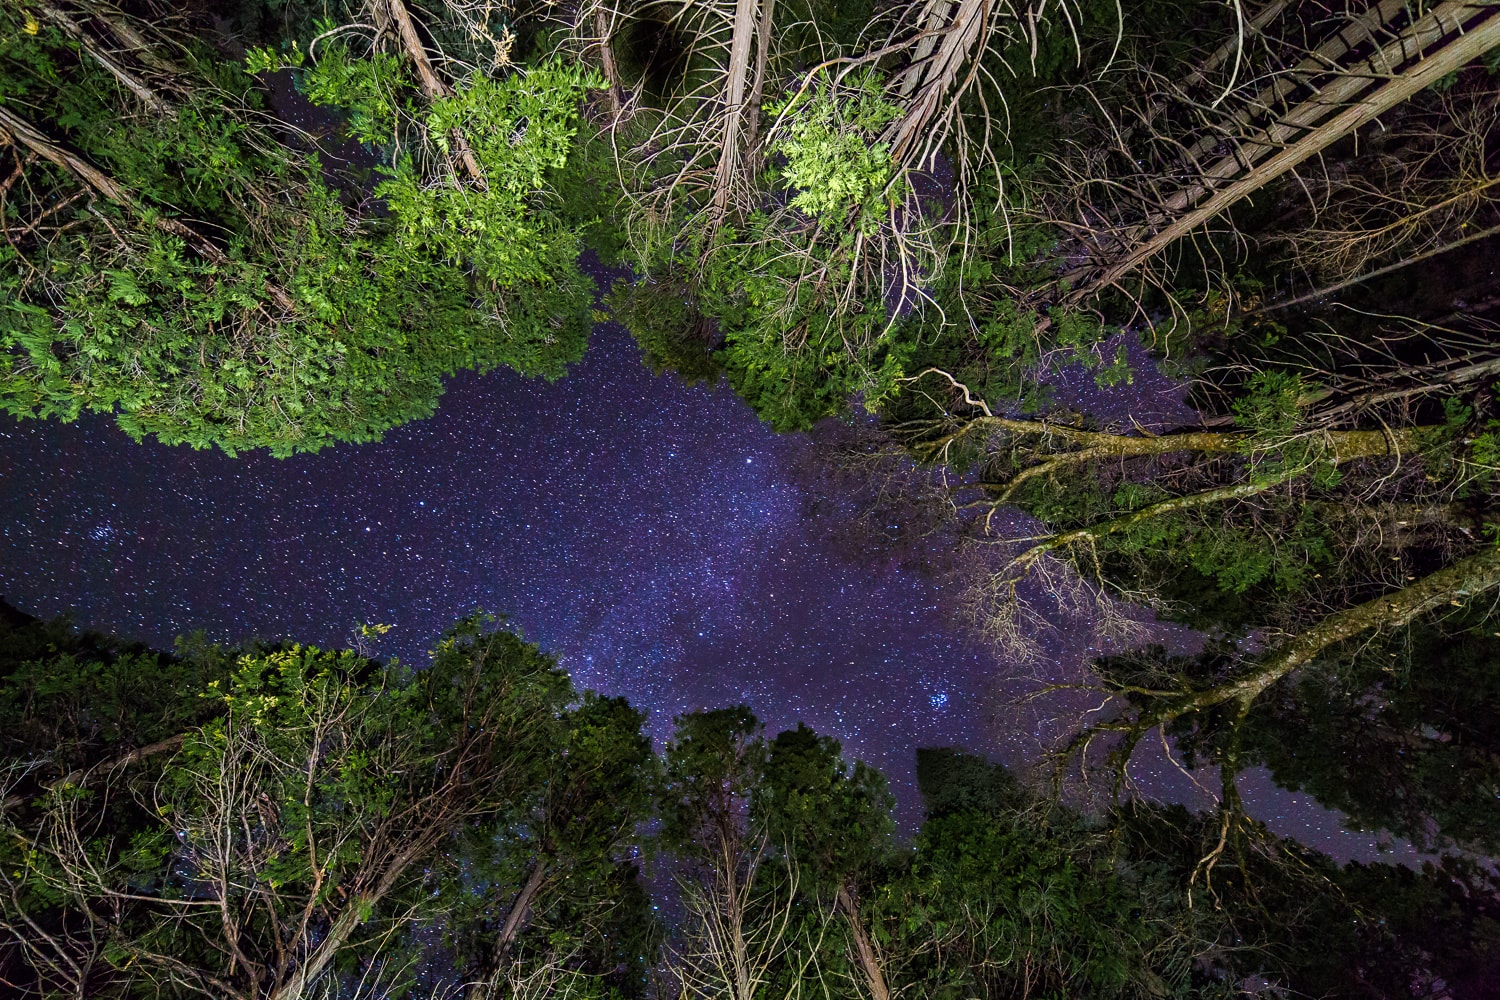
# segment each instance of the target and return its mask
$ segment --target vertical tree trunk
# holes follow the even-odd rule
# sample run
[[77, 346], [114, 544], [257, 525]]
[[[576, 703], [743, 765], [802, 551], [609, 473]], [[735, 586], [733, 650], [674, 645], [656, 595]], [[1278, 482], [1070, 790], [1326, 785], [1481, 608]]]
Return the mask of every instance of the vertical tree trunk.
[[612, 114], [611, 127], [622, 111], [621, 90], [622, 86], [612, 47], [610, 19], [602, 5], [595, 8], [595, 29], [599, 39], [601, 62], [608, 89], [608, 97]]
[[763, 0], [757, 34], [754, 78], [747, 110], [749, 117], [747, 126], [745, 171], [748, 179], [752, 178], [758, 166], [757, 144], [760, 120], [760, 109], [762, 102], [766, 77], [771, 33], [773, 28], [774, 0]]
[[746, 112], [746, 96], [751, 54], [758, 28], [759, 0], [737, 0], [724, 91], [724, 119], [719, 162], [716, 170], [711, 201], [713, 216], [716, 223], [724, 219], [735, 200], [735, 190], [740, 184], [740, 175], [743, 120]]

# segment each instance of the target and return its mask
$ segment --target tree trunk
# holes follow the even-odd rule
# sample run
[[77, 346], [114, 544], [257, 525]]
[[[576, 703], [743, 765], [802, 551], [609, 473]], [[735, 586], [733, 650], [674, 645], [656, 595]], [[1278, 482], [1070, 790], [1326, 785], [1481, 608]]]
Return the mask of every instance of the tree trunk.
[[774, 0], [762, 0], [761, 12], [757, 32], [755, 69], [748, 107], [749, 119], [747, 126], [745, 172], [748, 180], [753, 178], [758, 165], [757, 145], [760, 121], [760, 109], [762, 102], [767, 69], [771, 33], [773, 28]]
[[[1082, 541], [1094, 541], [1163, 515], [1257, 495], [1298, 478], [1309, 470], [1310, 466], [1290, 468], [1278, 475], [1236, 483], [1197, 493], [1170, 498], [1109, 520], [1068, 531], [1044, 539], [1014, 558], [1008, 565], [1026, 569], [1044, 554], [1066, 548]], [[1336, 465], [1361, 458], [1400, 454], [1407, 450], [1414, 450], [1418, 437], [1426, 428], [1405, 428], [1398, 431], [1345, 431], [1325, 432], [1330, 448], [1327, 460]], [[1052, 462], [1025, 469], [1021, 475], [1034, 474], [1055, 466]], [[1114, 456], [1086, 451], [1058, 456], [1062, 460], [1079, 454], [1102, 458]], [[1173, 436], [1143, 439], [1125, 438], [1121, 441], [1169, 442]], [[1021, 479], [1019, 474], [1000, 497], [1001, 501], [1007, 499]], [[1143, 454], [1168, 454], [1174, 449], [1164, 449]], [[1222, 435], [1229, 439], [1244, 440], [1242, 435]], [[1223, 447], [1212, 450], [1231, 450]]]
[[[981, 35], [993, 15], [993, 0], [930, 0], [923, 12], [920, 27], [924, 34], [913, 52], [912, 64], [895, 80], [895, 90], [907, 102], [903, 115], [888, 127], [881, 140], [889, 144], [893, 159], [900, 164], [918, 166], [932, 148], [934, 136], [940, 136], [944, 130], [932, 128], [936, 119], [964, 67], [971, 59], [976, 45], [983, 45]], [[913, 158], [919, 142], [924, 156]]]
[[377, 902], [379, 897], [371, 895], [352, 898], [330, 928], [326, 936], [308, 958], [296, 968], [286, 982], [272, 992], [267, 1000], [300, 1000], [314, 981], [324, 970], [347, 941], [361, 922], [361, 911]]
[[1164, 201], [1160, 210], [1139, 229], [1149, 237], [1127, 249], [1123, 256], [1089, 277], [1087, 267], [1063, 275], [1077, 286], [1064, 300], [1075, 303], [1109, 286], [1167, 246], [1378, 116], [1500, 44], [1500, 7], [1467, 0], [1447, 0], [1408, 27], [1401, 35], [1340, 75], [1311, 98], [1277, 119], [1258, 136], [1239, 144], [1234, 151], [1206, 169], [1198, 179]]
[[[396, 28], [404, 50], [415, 68], [425, 96], [430, 101], [452, 96], [454, 92], [433, 68], [413, 22], [402, 0], [385, 0], [387, 11]], [[463, 133], [455, 127], [450, 137], [461, 161], [474, 183], [481, 189], [487, 189], [487, 180]]]
[[602, 70], [606, 80], [612, 117], [611, 128], [622, 111], [621, 81], [611, 42], [611, 28], [610, 19], [602, 5], [595, 9], [595, 28], [599, 41]]
[[537, 857], [525, 882], [516, 897], [504, 923], [493, 944], [490, 959], [490, 977], [487, 983], [477, 986], [470, 1000], [478, 1000], [495, 995], [516, 939], [528, 922], [535, 898], [541, 887], [547, 870], [547, 860], [543, 857]]
[[844, 911], [849, 922], [855, 949], [855, 956], [864, 976], [872, 1000], [890, 1000], [890, 992], [887, 986], [873, 945], [863, 925], [856, 901], [846, 885], [838, 889], [837, 902]]
[[[177, 749], [185, 740], [188, 734], [182, 733], [130, 751], [88, 768], [74, 770], [51, 784], [54, 789], [60, 786], [82, 782], [92, 774], [116, 770], [127, 766], [147, 757]], [[20, 795], [12, 795], [0, 800], [0, 814], [23, 804], [27, 797]]]
[[1162, 709], [1143, 714], [1139, 729], [1146, 730], [1191, 712], [1237, 700], [1246, 706], [1280, 679], [1313, 661], [1329, 647], [1371, 630], [1404, 626], [1423, 614], [1469, 599], [1500, 587], [1500, 547], [1490, 545], [1478, 553], [1431, 574], [1405, 588], [1330, 615], [1285, 643], [1248, 673], [1232, 681], [1176, 699]]
[[183, 67], [162, 55], [158, 47], [151, 45], [130, 21], [129, 17], [91, 0], [78, 0], [78, 4], [92, 17], [105, 25], [124, 48], [145, 64], [161, 72], [175, 76], [185, 76], [186, 72]]
[[759, 0], [736, 0], [736, 4], [724, 92], [725, 116], [718, 164], [715, 175], [711, 204], [715, 223], [722, 222], [737, 199], [734, 194], [740, 184], [742, 133], [751, 55], [758, 29]]
[[352, 894], [324, 938], [284, 983], [268, 995], [267, 1000], [300, 1000], [308, 989], [327, 968], [368, 914], [393, 888], [413, 861], [430, 846], [431, 836], [419, 839], [394, 858], [372, 891]]
[[[1242, 314], [1247, 317], [1287, 308], [1329, 296], [1348, 288], [1422, 262], [1477, 241], [1500, 235], [1500, 224], [1488, 228], [1468, 233], [1457, 239], [1412, 256], [1407, 256], [1371, 271], [1355, 275], [1332, 285], [1314, 289], [1288, 300], [1272, 303]], [[1499, 177], [1485, 186], [1500, 182]]]

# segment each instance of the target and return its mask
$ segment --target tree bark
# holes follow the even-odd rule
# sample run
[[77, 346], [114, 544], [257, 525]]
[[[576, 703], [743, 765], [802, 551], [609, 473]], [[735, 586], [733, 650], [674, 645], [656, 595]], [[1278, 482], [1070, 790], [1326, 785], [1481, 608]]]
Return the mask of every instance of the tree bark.
[[1489, 546], [1480, 552], [1432, 574], [1401, 590], [1329, 616], [1285, 645], [1253, 673], [1229, 686], [1228, 698], [1252, 699], [1285, 675], [1310, 662], [1327, 648], [1371, 629], [1404, 626], [1417, 617], [1440, 607], [1471, 598], [1500, 586], [1500, 547]]
[[[921, 19], [922, 36], [914, 51], [911, 65], [895, 80], [895, 89], [906, 101], [905, 113], [888, 127], [881, 140], [889, 144], [893, 159], [900, 164], [918, 166], [926, 156], [912, 160], [919, 143], [924, 154], [932, 148], [935, 131], [932, 126], [962, 69], [972, 59], [976, 45], [983, 45], [982, 33], [994, 15], [992, 0], [929, 0]], [[950, 100], [957, 100], [961, 89]]]
[[1443, 254], [1477, 241], [1500, 235], [1500, 223], [1485, 229], [1466, 234], [1457, 239], [1413, 256], [1407, 256], [1371, 271], [1355, 275], [1329, 286], [1314, 289], [1288, 300], [1272, 303], [1241, 314], [1248, 317], [1291, 307], [1329, 296], [1348, 288], [1383, 276]]
[[725, 116], [719, 159], [715, 175], [711, 204], [715, 222], [722, 222], [735, 200], [734, 193], [741, 177], [741, 132], [746, 109], [746, 95], [751, 55], [758, 29], [759, 0], [736, 0], [736, 4], [724, 92]]
[[1122, 257], [1095, 273], [1086, 266], [1063, 276], [1077, 285], [1064, 299], [1074, 303], [1109, 286], [1161, 250], [1371, 120], [1500, 44], [1500, 8], [1473, 0], [1447, 0], [1407, 28], [1398, 38], [1374, 51], [1361, 67], [1350, 67], [1310, 99], [1278, 118], [1257, 137], [1241, 143], [1232, 153], [1206, 169], [1196, 181], [1165, 200], [1158, 211], [1141, 228], [1148, 238], [1127, 248]]
[[[145, 758], [176, 749], [182, 745], [188, 734], [182, 733], [130, 751], [90, 767], [77, 769], [63, 776], [49, 786], [54, 788], [62, 785], [77, 784], [93, 774], [112, 771], [125, 767]], [[0, 800], [0, 814], [24, 803], [26, 796], [12, 795]]]
[[490, 961], [490, 976], [488, 981], [480, 986], [471, 994], [471, 1000], [482, 1000], [497, 993], [499, 981], [503, 977], [510, 953], [519, 934], [527, 925], [535, 899], [543, 883], [548, 865], [545, 857], [538, 857], [516, 897], [504, 923], [492, 946]]
[[[1171, 498], [1109, 520], [1058, 534], [1037, 543], [1013, 559], [1009, 565], [1025, 568], [1047, 553], [1070, 546], [1078, 542], [1096, 540], [1124, 530], [1153, 518], [1179, 511], [1252, 496], [1284, 484], [1304, 474], [1309, 467], [1290, 468], [1279, 475], [1229, 485], [1193, 494]], [[1416, 440], [1425, 428], [1406, 428], [1398, 431], [1358, 431], [1328, 432], [1331, 448], [1328, 460], [1335, 465], [1362, 458], [1396, 454], [1415, 447]], [[1150, 442], [1170, 441], [1173, 436], [1161, 438], [1121, 438], [1122, 441], [1144, 440]], [[1002, 503], [1012, 493], [1019, 475], [1001, 496]], [[1024, 473], [1034, 473], [1049, 466], [1045, 465], [1028, 468]], [[1170, 451], [1147, 451], [1142, 454], [1164, 454]], [[1229, 438], [1244, 440], [1242, 435], [1223, 435]], [[1090, 452], [1064, 454], [1060, 459]]]
[[890, 1000], [890, 992], [887, 986], [873, 945], [864, 927], [855, 898], [846, 885], [838, 889], [837, 902], [844, 911], [849, 922], [855, 949], [855, 956], [864, 976], [872, 1000]]
[[415, 859], [427, 848], [429, 838], [424, 837], [394, 858], [374, 888], [366, 892], [352, 894], [325, 936], [307, 958], [293, 972], [284, 983], [269, 994], [267, 1000], [300, 1000], [312, 984], [327, 968], [365, 918], [367, 911], [371, 910], [388, 894]]
[[748, 107], [749, 119], [747, 126], [745, 171], [748, 178], [752, 178], [758, 166], [757, 146], [760, 120], [760, 112], [765, 84], [774, 12], [775, 0], [762, 0], [760, 16], [757, 31], [755, 69]]
[[145, 83], [118, 63], [115, 59], [101, 49], [87, 34], [81, 26], [62, 10], [50, 4], [43, 4], [41, 8], [43, 15], [76, 41], [85, 52], [156, 114], [176, 119], [177, 111]]
[[1234, 701], [1246, 706], [1272, 685], [1295, 670], [1310, 663], [1331, 646], [1372, 630], [1404, 626], [1419, 616], [1450, 604], [1456, 604], [1500, 587], [1500, 547], [1490, 545], [1478, 553], [1431, 574], [1405, 588], [1329, 615], [1261, 660], [1257, 667], [1235, 680], [1176, 699], [1163, 708], [1145, 713], [1130, 729], [1141, 732], [1195, 711]]
[[158, 47], [151, 45], [136, 27], [130, 23], [130, 18], [92, 0], [78, 0], [78, 5], [87, 11], [88, 15], [106, 25], [122, 45], [143, 63], [161, 72], [176, 76], [186, 75], [183, 67], [161, 55]]
[[611, 25], [609, 17], [602, 5], [595, 9], [595, 29], [599, 38], [600, 54], [602, 69], [607, 85], [608, 98], [612, 115], [612, 127], [622, 110], [621, 81], [611, 42]]
[[[1102, 458], [1116, 459], [1159, 456], [1188, 452], [1227, 453], [1243, 449], [1253, 438], [1243, 431], [1188, 431], [1159, 435], [1128, 435], [1086, 430], [1062, 424], [990, 416], [975, 418], [949, 434], [931, 441], [916, 441], [913, 447], [924, 460], [932, 460], [944, 455], [950, 446], [976, 429], [994, 428], [1015, 434], [1058, 438], [1080, 446], [1079, 451], [1061, 452], [1023, 471], [1017, 478], [1035, 475], [1032, 470]], [[1413, 449], [1421, 435], [1430, 428], [1414, 427], [1395, 430], [1330, 430], [1315, 432], [1329, 446], [1331, 460], [1340, 463], [1360, 458], [1392, 454]]]
[[[404, 50], [416, 71], [425, 96], [431, 101], [453, 96], [453, 90], [436, 72], [427, 55], [423, 44], [403, 0], [384, 0], [389, 15], [396, 28]], [[473, 181], [482, 190], [488, 187], [484, 172], [461, 130], [454, 128], [450, 136], [460, 160]]]

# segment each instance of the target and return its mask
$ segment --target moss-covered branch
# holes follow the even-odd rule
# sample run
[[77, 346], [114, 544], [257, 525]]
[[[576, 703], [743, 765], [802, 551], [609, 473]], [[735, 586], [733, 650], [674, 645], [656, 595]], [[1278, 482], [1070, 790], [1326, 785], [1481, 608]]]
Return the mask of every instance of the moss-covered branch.
[[1102, 724], [1086, 731], [1078, 738], [1083, 741], [1100, 731], [1125, 732], [1131, 739], [1188, 714], [1235, 702], [1242, 713], [1267, 689], [1296, 670], [1312, 662], [1333, 646], [1369, 632], [1405, 626], [1420, 616], [1447, 605], [1456, 605], [1500, 587], [1500, 547], [1487, 547], [1480, 552], [1433, 573], [1404, 588], [1329, 615], [1264, 656], [1251, 670], [1217, 685], [1170, 696], [1129, 720]]

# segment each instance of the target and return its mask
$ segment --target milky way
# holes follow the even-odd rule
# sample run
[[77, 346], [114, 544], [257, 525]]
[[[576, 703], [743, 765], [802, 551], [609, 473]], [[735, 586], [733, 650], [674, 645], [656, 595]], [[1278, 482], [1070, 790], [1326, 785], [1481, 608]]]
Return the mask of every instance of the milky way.
[[903, 781], [914, 745], [962, 745], [994, 751], [985, 698], [996, 665], [944, 620], [933, 585], [897, 567], [878, 568], [832, 545], [812, 518], [794, 472], [807, 440], [772, 434], [726, 391], [684, 387], [673, 376], [651, 376], [623, 330], [598, 328], [587, 357], [568, 377], [551, 385], [505, 372], [453, 379], [434, 418], [398, 429], [377, 445], [341, 446], [285, 460], [133, 444], [102, 416], [74, 424], [0, 422], [0, 508], [7, 513], [0, 541], [0, 589], [13, 604], [42, 617], [72, 612], [78, 624], [161, 643], [200, 627], [218, 641], [288, 637], [319, 644], [346, 643], [359, 621], [395, 625], [379, 650], [416, 662], [446, 625], [476, 607], [503, 612], [529, 638], [557, 655], [579, 685], [625, 695], [651, 712], [658, 735], [674, 713], [747, 701], [774, 731], [802, 719]]
[[[774, 732], [802, 720], [889, 774], [908, 829], [919, 812], [911, 775], [916, 746], [958, 746], [1018, 764], [1034, 754], [1036, 735], [1000, 707], [1017, 689], [1014, 675], [959, 629], [941, 604], [939, 585], [830, 531], [838, 509], [810, 503], [811, 442], [802, 435], [775, 435], [726, 389], [687, 388], [673, 376], [652, 376], [625, 331], [606, 323], [596, 329], [587, 357], [564, 379], [548, 384], [504, 371], [452, 379], [435, 417], [396, 429], [378, 444], [343, 445], [286, 460], [133, 443], [103, 415], [70, 424], [0, 418], [0, 594], [24, 611], [163, 645], [198, 628], [226, 644], [254, 637], [345, 645], [360, 622], [393, 625], [378, 651], [418, 664], [444, 627], [476, 607], [499, 612], [568, 668], [578, 686], [623, 695], [651, 713], [653, 734], [664, 737], [674, 715], [690, 709], [748, 702]], [[1334, 816], [1251, 775], [1245, 799], [1274, 826], [1344, 856], [1368, 855], [1373, 838], [1341, 831]], [[1165, 760], [1144, 756], [1135, 770], [1145, 790], [1173, 800], [1207, 801]], [[1073, 669], [1093, 651], [1088, 635], [1063, 632], [1047, 640], [1050, 669]]]

